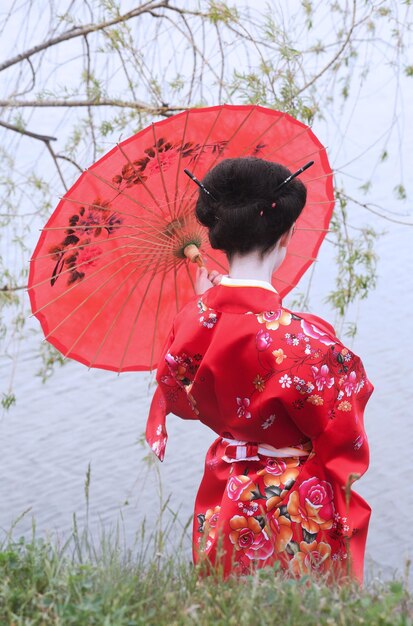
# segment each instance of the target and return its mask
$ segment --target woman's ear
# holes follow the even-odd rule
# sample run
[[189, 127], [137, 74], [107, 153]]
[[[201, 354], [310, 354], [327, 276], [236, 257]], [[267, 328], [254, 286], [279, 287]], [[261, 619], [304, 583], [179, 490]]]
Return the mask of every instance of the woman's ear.
[[283, 234], [280, 238], [278, 243], [280, 247], [287, 247], [290, 241], [294, 231], [294, 228], [295, 224], [293, 224], [289, 230], [284, 233]]

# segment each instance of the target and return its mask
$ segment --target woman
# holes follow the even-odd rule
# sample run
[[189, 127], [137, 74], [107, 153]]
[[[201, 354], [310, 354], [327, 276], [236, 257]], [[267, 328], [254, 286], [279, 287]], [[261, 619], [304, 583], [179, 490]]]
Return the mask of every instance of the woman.
[[351, 483], [367, 470], [369, 453], [363, 423], [363, 410], [373, 390], [359, 358], [338, 340], [332, 327], [318, 316], [288, 311], [271, 283], [271, 275], [282, 262], [296, 222], [306, 202], [306, 188], [297, 178], [278, 188], [290, 173], [284, 166], [254, 158], [226, 159], [205, 175], [196, 208], [197, 219], [208, 228], [211, 245], [226, 252], [230, 267], [228, 277], [200, 270], [197, 279], [198, 296], [188, 303], [176, 318], [157, 373], [158, 387], [151, 406], [146, 439], [162, 461], [166, 442], [165, 415], [171, 412], [185, 419], [199, 419], [219, 435], [207, 453], [204, 476], [195, 503], [193, 550], [196, 564], [201, 559], [223, 569], [224, 574], [242, 573], [277, 562], [297, 577], [315, 570], [336, 576], [351, 575], [362, 581], [364, 553], [370, 508], [358, 495], [350, 491]]

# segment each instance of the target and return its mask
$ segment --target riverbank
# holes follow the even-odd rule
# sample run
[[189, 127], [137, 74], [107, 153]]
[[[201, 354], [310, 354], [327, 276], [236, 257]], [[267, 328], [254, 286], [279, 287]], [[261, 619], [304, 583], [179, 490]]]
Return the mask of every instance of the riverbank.
[[63, 545], [34, 538], [30, 541], [6, 539], [0, 547], [0, 624], [12, 626], [166, 626], [185, 625], [246, 626], [282, 624], [286, 626], [356, 625], [387, 626], [408, 626], [413, 624], [413, 600], [406, 581], [381, 582], [376, 580], [361, 590], [356, 584], [326, 586], [322, 581], [305, 576], [300, 580], [287, 579], [269, 567], [251, 576], [223, 581], [213, 575], [202, 579], [188, 562], [181, 561], [179, 555], [164, 556], [160, 543], [145, 540], [143, 530], [140, 543], [147, 546], [146, 550], [124, 550], [116, 536], [103, 538], [97, 547], [77, 535], [76, 526], [72, 537]]

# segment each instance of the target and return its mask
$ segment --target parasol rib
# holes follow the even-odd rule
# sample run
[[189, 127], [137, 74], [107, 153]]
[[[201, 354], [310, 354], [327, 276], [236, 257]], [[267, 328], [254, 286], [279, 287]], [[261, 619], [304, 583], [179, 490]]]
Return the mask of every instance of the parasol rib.
[[[124, 280], [119, 283], [118, 284], [115, 290], [113, 290], [108, 298], [106, 298], [103, 304], [91, 319], [66, 352], [65, 357], [66, 358], [68, 357], [84, 334], [88, 331], [92, 324], [111, 302], [126, 282], [130, 280], [131, 276], [138, 271], [138, 267], [134, 266]], [[116, 276], [116, 272], [112, 277]]]
[[[251, 108], [251, 109], [227, 141], [224, 150], [227, 150], [229, 146], [237, 135], [247, 122], [251, 116], [257, 109], [256, 105]], [[219, 150], [217, 155], [210, 165], [208, 169], [212, 169], [215, 165], [220, 157]], [[194, 190], [194, 191], [189, 198], [189, 202], [191, 202], [198, 190]], [[188, 202], [187, 204], [186, 206], [188, 206]]]
[[149, 363], [150, 370], [152, 370], [154, 355], [155, 339], [158, 328], [157, 328], [160, 310], [161, 298], [165, 282], [166, 274], [166, 269], [165, 269], [162, 277], [160, 286], [159, 290], [158, 301], [156, 309], [154, 324], [153, 334], [152, 341], [152, 345]]
[[106, 332], [93, 357], [90, 363], [90, 367], [94, 366], [99, 355], [105, 343], [115, 327], [115, 325], [120, 316], [127, 305], [135, 290], [140, 282], [145, 276], [143, 273], [133, 285], [129, 293], [124, 302], [118, 311]]
[[54, 334], [59, 327], [68, 319], [73, 315], [87, 302], [98, 292], [116, 276], [120, 272], [131, 263], [127, 263], [115, 272], [108, 277], [103, 283], [100, 283], [96, 289], [91, 292], [73, 309], [51, 330], [45, 335], [44, 340], [47, 340], [50, 336]]
[[[208, 133], [204, 140], [203, 144], [199, 152], [199, 157], [195, 160], [193, 165], [191, 165], [192, 171], [195, 174], [201, 157], [207, 143], [221, 115], [223, 108], [219, 108], [218, 112], [211, 126], [208, 131]], [[183, 191], [183, 196], [185, 196], [192, 185], [191, 180], [185, 177], [185, 187]], [[193, 196], [192, 194], [190, 200]]]
[[118, 371], [119, 373], [122, 369], [125, 358], [129, 349], [130, 343], [136, 327], [138, 321], [146, 298], [154, 277], [159, 267], [160, 261], [159, 261], [153, 272], [149, 280], [144, 292], [142, 296], [141, 302], [131, 327], [121, 359]]
[[181, 145], [181, 149], [179, 152], [178, 162], [176, 171], [175, 188], [173, 210], [173, 219], [176, 219], [177, 215], [177, 206], [178, 188], [178, 184], [179, 176], [181, 172], [181, 165], [183, 150], [185, 143], [186, 131], [187, 131], [189, 115], [189, 110], [187, 110], [185, 116], [185, 121], [182, 140]]
[[[99, 268], [94, 272], [86, 276], [82, 281], [82, 283], [75, 283], [69, 287], [63, 292], [59, 294], [54, 298], [43, 305], [39, 308], [34, 311], [30, 317], [42, 311], [50, 305], [55, 303], [63, 297], [81, 284], [83, 285], [89, 280], [118, 261], [129, 256], [129, 254], [125, 254], [118, 257], [107, 264]], [[28, 288], [31, 289], [39, 285], [32, 285]], [[40, 284], [41, 284], [47, 281], [41, 281]]]
[[154, 122], [151, 126], [154, 140], [154, 146], [156, 150], [156, 154], [159, 168], [159, 173], [161, 177], [162, 184], [171, 220], [174, 219], [171, 209], [169, 197], [163, 173], [163, 165], [160, 160], [158, 142], [156, 134]]
[[[123, 195], [134, 203], [141, 207], [143, 209], [156, 216], [156, 213], [145, 205], [140, 202], [135, 198], [124, 192], [124, 190], [120, 190], [112, 183], [103, 177], [99, 175], [91, 169], [85, 171], [93, 176], [93, 177], [102, 182], [113, 190], [117, 192], [118, 195]], [[160, 206], [158, 207], [162, 210]], [[143, 187], [143, 182], [142, 185]]]
[[148, 186], [140, 173], [136, 169], [134, 163], [130, 160], [123, 147], [119, 144], [116, 144], [119, 150], [126, 159], [136, 175], [140, 179], [140, 183], [145, 190], [150, 196], [161, 211], [162, 211], [162, 205], [156, 197]]
[[[116, 207], [113, 207], [113, 211], [118, 215], [122, 215], [128, 217], [141, 221], [148, 224], [163, 224], [164, 222], [161, 216], [154, 215], [155, 219], [151, 220], [148, 217], [144, 218], [143, 216], [124, 211]], [[103, 206], [95, 203], [83, 202], [79, 200], [65, 196], [60, 199], [62, 200], [79, 205], [83, 207], [85, 206], [96, 209], [101, 210]], [[123, 192], [119, 192], [116, 197], [123, 196]], [[114, 203], [114, 200], [111, 200], [110, 203]], [[142, 208], [145, 206], [141, 204]]]

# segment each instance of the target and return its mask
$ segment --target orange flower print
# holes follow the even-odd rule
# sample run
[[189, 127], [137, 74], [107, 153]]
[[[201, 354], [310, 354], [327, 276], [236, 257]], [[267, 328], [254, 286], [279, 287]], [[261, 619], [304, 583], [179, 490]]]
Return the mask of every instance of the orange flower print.
[[340, 402], [337, 408], [342, 411], [348, 412], [351, 411], [352, 407], [351, 403], [347, 401], [343, 401], [341, 402]]
[[286, 548], [287, 544], [291, 541], [293, 534], [291, 527], [291, 521], [286, 517], [280, 514], [280, 509], [276, 509], [270, 520], [270, 531], [272, 540], [274, 544], [275, 550], [278, 553], [283, 552]]
[[323, 405], [324, 401], [322, 397], [321, 396], [317, 394], [313, 394], [307, 398], [307, 401], [316, 406], [320, 406]]
[[272, 330], [277, 330], [280, 325], [290, 325], [292, 317], [290, 313], [281, 308], [276, 311], [266, 311], [262, 313], [257, 315], [258, 323], [265, 324], [267, 329]]
[[265, 388], [265, 382], [263, 378], [258, 374], [257, 374], [254, 379], [253, 382], [254, 386], [259, 392], [263, 392]]
[[285, 485], [291, 481], [295, 481], [295, 480], [299, 473], [298, 464], [299, 466], [299, 459], [298, 458], [286, 458], [282, 460], [274, 458], [268, 458], [265, 469], [258, 471], [257, 475], [264, 475], [264, 482], [265, 486], [274, 486]]
[[287, 505], [287, 509], [292, 521], [301, 524], [304, 529], [309, 533], [314, 534], [321, 530], [332, 528], [334, 511], [333, 498], [333, 491], [330, 483], [315, 477], [311, 477], [303, 482], [298, 489], [291, 493]]
[[324, 542], [319, 542], [318, 545], [316, 539], [313, 542], [309, 543], [302, 541], [300, 543], [300, 549], [294, 556], [290, 563], [290, 567], [293, 574], [298, 577], [312, 572], [323, 573], [330, 571], [331, 559], [331, 546]]
[[245, 502], [251, 500], [253, 496], [253, 492], [256, 488], [255, 484], [248, 476], [242, 475], [236, 476], [231, 476], [228, 480], [226, 488], [227, 495], [230, 500], [235, 501], [239, 500]]
[[243, 516], [235, 515], [229, 522], [231, 530], [229, 537], [231, 542], [237, 551], [242, 550], [249, 559], [255, 559], [264, 560], [270, 556], [274, 552], [274, 547], [265, 530], [261, 528], [260, 524], [256, 518], [252, 517], [247, 518]]
[[213, 509], [208, 509], [205, 514], [205, 520], [204, 531], [205, 535], [211, 537], [209, 538], [214, 538], [216, 533], [216, 528], [218, 521], [220, 509], [220, 506], [217, 506]]
[[274, 350], [272, 353], [275, 358], [277, 364], [282, 364], [284, 359], [288, 358], [287, 357], [287, 356], [281, 348], [280, 349]]

